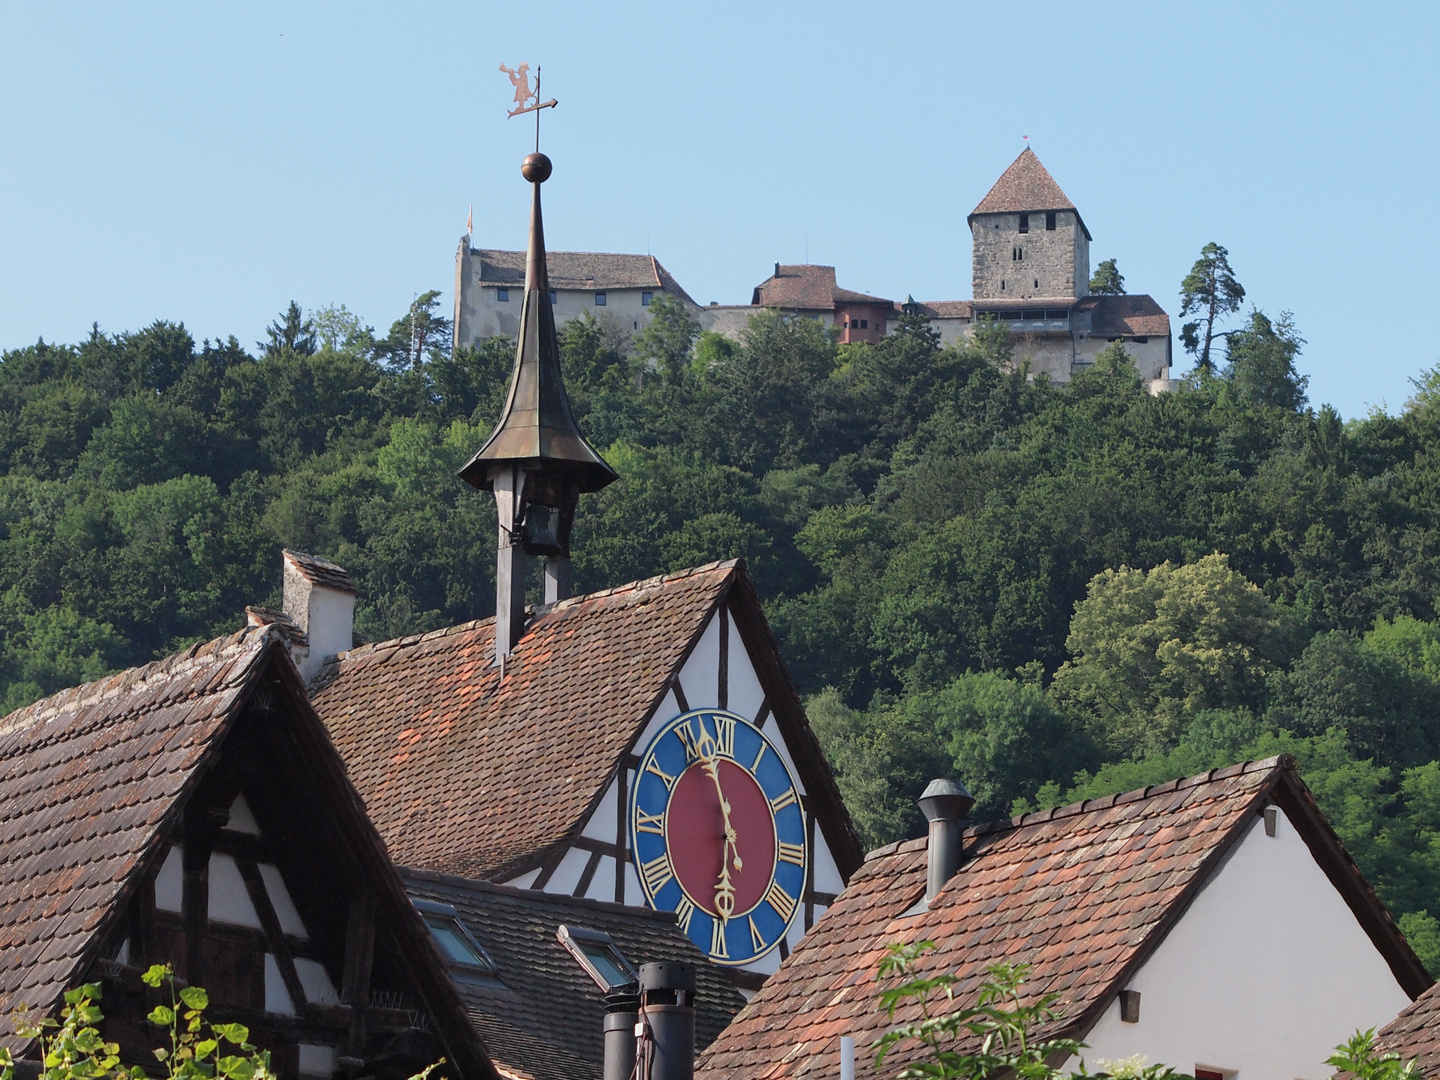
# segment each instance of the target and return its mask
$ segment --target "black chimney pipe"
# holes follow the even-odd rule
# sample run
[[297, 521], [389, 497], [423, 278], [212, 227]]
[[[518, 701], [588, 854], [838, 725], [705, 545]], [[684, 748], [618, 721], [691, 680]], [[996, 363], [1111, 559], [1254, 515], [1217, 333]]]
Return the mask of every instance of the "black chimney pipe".
[[636, 1054], [643, 1055], [641, 1075], [651, 1080], [693, 1080], [695, 1049], [695, 969], [693, 965], [675, 962], [641, 964], [640, 971], [641, 1003], [639, 1015], [644, 1031]]
[[959, 868], [961, 861], [964, 829], [975, 801], [963, 784], [955, 780], [934, 779], [927, 787], [919, 800], [919, 805], [929, 824], [929, 836], [927, 852], [927, 884], [924, 900], [927, 906]]
[[641, 997], [637, 984], [632, 983], [627, 987], [607, 994], [605, 999], [603, 1080], [631, 1080], [636, 1058], [636, 1026], [638, 1022]]

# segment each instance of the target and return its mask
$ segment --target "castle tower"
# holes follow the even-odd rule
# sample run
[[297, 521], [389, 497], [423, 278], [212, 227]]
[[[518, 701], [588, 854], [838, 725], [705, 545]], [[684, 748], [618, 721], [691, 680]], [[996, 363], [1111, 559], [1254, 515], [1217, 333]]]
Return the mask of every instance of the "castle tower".
[[1025, 300], [1035, 298], [1079, 298], [1088, 294], [1090, 235], [1077, 210], [1029, 147], [1017, 157], [967, 219], [973, 238], [973, 297], [977, 300]]

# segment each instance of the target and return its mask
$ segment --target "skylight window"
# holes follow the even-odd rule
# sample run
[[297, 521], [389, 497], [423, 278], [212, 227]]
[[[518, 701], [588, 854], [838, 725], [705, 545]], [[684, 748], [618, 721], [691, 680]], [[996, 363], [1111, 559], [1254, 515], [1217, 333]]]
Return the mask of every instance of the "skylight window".
[[411, 902], [420, 913], [443, 956], [458, 970], [493, 975], [497, 967], [462, 922], [456, 909], [450, 905], [415, 899]]
[[561, 925], [556, 933], [558, 939], [597, 985], [608, 994], [638, 984], [638, 974], [607, 933], [584, 928]]

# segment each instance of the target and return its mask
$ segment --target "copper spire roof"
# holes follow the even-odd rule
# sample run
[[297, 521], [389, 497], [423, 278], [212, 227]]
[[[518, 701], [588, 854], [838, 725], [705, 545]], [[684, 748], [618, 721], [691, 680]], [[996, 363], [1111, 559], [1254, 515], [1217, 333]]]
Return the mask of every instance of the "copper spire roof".
[[1078, 220], [1078, 211], [1032, 150], [1027, 147], [1004, 172], [972, 212], [970, 218], [980, 214], [1001, 213], [1027, 213], [1060, 210], [1075, 211]]
[[533, 183], [532, 208], [520, 333], [510, 388], [502, 418], [488, 440], [460, 472], [462, 478], [479, 489], [490, 490], [489, 467], [505, 462], [552, 463], [579, 475], [580, 491], [595, 491], [619, 477], [583, 436], [573, 416], [561, 374], [557, 330], [550, 300], [541, 208], [540, 184], [551, 175], [550, 159], [538, 153], [527, 157], [521, 171]]

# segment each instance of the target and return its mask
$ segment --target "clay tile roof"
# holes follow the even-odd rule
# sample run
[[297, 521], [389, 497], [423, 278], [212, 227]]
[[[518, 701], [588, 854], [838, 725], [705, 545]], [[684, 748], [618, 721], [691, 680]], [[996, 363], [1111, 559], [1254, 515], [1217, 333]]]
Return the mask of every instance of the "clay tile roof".
[[752, 305], [783, 309], [813, 310], [817, 309], [832, 310], [836, 303], [865, 303], [890, 304], [889, 300], [837, 287], [835, 267], [806, 264], [788, 265], [777, 264], [776, 273], [756, 287], [752, 295]]
[[292, 565], [311, 583], [319, 586], [357, 595], [358, 590], [348, 572], [337, 564], [320, 556], [285, 549], [282, 553], [285, 560]]
[[736, 989], [679, 929], [672, 914], [584, 899], [572, 899], [433, 873], [404, 870], [411, 896], [452, 905], [494, 962], [508, 994], [456, 979], [457, 987], [493, 1060], [503, 1071], [540, 1080], [598, 1080], [602, 1077], [604, 1004], [602, 992], [556, 938], [560, 924], [606, 932], [634, 967], [650, 962], [678, 960], [697, 967], [696, 1047], [708, 1046], [745, 1003]]
[[1379, 1032], [1378, 1040], [1383, 1050], [1397, 1052], [1405, 1062], [1418, 1057], [1417, 1075], [1426, 1078], [1440, 1077], [1440, 984], [1429, 989]]
[[[1056, 992], [1063, 1015], [1043, 1033], [1083, 1036], [1176, 919], [1267, 799], [1281, 804], [1410, 994], [1421, 994], [1430, 979], [1331, 831], [1294, 772], [1294, 760], [1286, 755], [967, 830], [965, 863], [925, 911], [906, 916], [925, 891], [926, 840], [908, 841], [872, 852], [840, 897], [697, 1064], [697, 1076], [745, 1079], [838, 1076], [838, 1034], [854, 1035], [858, 1047], [867, 1046], [888, 1024], [877, 1008], [876, 966], [892, 941], [935, 940], [939, 947], [918, 964], [918, 975], [956, 972], [955, 1000], [970, 1004], [988, 966], [1001, 961], [1032, 964], [1027, 993]], [[856, 1053], [859, 1072], [873, 1076], [869, 1057]], [[886, 1059], [891, 1075], [906, 1062], [898, 1056]]]
[[[95, 956], [107, 918], [130, 877], [162, 834], [162, 824], [177, 806], [212, 743], [223, 732], [272, 644], [279, 641], [276, 630], [251, 627], [162, 660], [67, 690], [9, 714], [0, 721], [0, 1017], [20, 1003], [46, 1008], [77, 980]], [[0, 1024], [0, 1046], [10, 1033], [8, 1020]]]
[[[549, 251], [546, 257], [548, 281], [552, 289], [596, 290], [617, 289], [656, 289], [669, 292], [694, 305], [694, 301], [669, 272], [653, 256], [633, 254]], [[472, 253], [480, 258], [480, 286], [524, 287], [527, 252], [490, 249], [473, 249]]]
[[1092, 296], [1084, 298], [1075, 305], [1077, 311], [1093, 310], [1092, 334], [1108, 336], [1170, 336], [1169, 317], [1153, 298], [1145, 294], [1112, 296]]
[[312, 702], [328, 729], [394, 860], [403, 865], [476, 878], [492, 878], [579, 829], [619, 761], [663, 697], [671, 675], [738, 572], [734, 559], [566, 600], [536, 614], [501, 675], [493, 660], [493, 619], [352, 649], [323, 672]]
[[916, 306], [921, 313], [933, 319], [938, 318], [959, 318], [968, 319], [973, 317], [973, 301], [959, 300], [957, 301], [940, 301], [916, 302]]
[[[992, 213], [1031, 213], [1058, 210], [1074, 210], [1078, 221], [1080, 217], [1077, 209], [1042, 164], [1032, 150], [1027, 147], [1004, 172], [968, 217]], [[1089, 240], [1090, 234], [1081, 220], [1081, 226]]]

